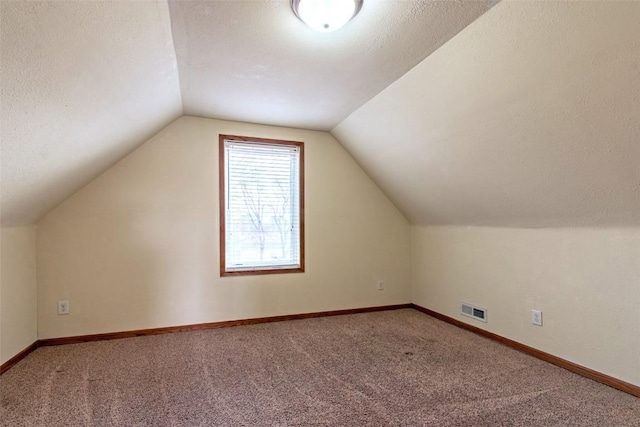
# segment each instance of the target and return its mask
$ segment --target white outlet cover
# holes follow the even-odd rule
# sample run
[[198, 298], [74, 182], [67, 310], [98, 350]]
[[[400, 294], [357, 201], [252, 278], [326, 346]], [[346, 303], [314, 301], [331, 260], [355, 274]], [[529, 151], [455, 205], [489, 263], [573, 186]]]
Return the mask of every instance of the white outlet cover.
[[70, 312], [70, 308], [69, 301], [67, 300], [62, 300], [58, 301], [58, 315], [68, 315]]
[[542, 326], [542, 312], [538, 310], [532, 310], [531, 313], [531, 323], [535, 325]]

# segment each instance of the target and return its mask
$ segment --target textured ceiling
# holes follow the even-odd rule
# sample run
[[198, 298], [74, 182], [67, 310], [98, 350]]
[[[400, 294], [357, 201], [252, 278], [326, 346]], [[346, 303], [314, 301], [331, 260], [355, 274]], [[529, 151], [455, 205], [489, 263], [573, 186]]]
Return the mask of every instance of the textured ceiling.
[[501, 2], [337, 126], [332, 132], [413, 223], [539, 227], [572, 226], [640, 226], [640, 2]]
[[334, 33], [322, 34], [311, 31], [292, 14], [289, 0], [255, 1], [158, 1], [43, 1], [1, 1], [1, 131], [0, 152], [2, 166], [0, 196], [2, 225], [32, 223], [180, 115], [185, 114], [314, 129], [329, 129], [456, 34], [495, 3], [491, 0], [485, 2], [416, 0], [412, 1], [367, 0], [360, 14], [344, 28]]
[[342, 30], [328, 34], [313, 33], [291, 14], [288, 0], [168, 2], [162, 1], [136, 2], [0, 2], [1, 28], [1, 208], [3, 225], [32, 223], [179, 115], [186, 114], [314, 129], [331, 129], [340, 140], [414, 224], [464, 224], [537, 227], [556, 226], [640, 226], [640, 2], [505, 2], [479, 18], [494, 2], [463, 2], [366, 0], [361, 14]]
[[318, 33], [308, 28], [292, 14], [289, 0], [273, 1], [169, 1], [185, 114], [191, 115], [322, 130], [330, 130], [353, 111], [410, 69], [486, 11], [493, 2], [471, 1], [409, 1], [365, 0], [362, 10], [346, 27], [333, 33]]
[[31, 223], [69, 196], [153, 134], [182, 113], [178, 74], [172, 40], [167, 2], [100, 2], [94, 1], [72, 2], [0, 1], [1, 87], [0, 97], [1, 143], [1, 212], [3, 225]]

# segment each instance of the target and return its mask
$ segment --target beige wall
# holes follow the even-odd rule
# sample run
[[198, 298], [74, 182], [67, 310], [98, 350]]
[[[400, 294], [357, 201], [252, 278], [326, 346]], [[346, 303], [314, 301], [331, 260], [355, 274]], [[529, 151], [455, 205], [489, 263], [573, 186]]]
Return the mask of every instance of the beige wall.
[[[187, 117], [181, 117], [38, 222], [38, 272], [39, 338], [47, 338], [266, 316], [404, 303], [410, 302], [410, 238], [408, 222], [329, 133]], [[219, 278], [218, 173], [218, 133], [297, 140], [305, 142], [306, 194], [306, 273], [298, 274]], [[70, 300], [71, 315], [56, 315], [56, 302], [61, 299]], [[385, 281], [385, 291], [377, 291], [377, 280]]]
[[37, 312], [36, 279], [36, 226], [24, 226], [22, 227], [5, 227], [1, 228], [0, 248], [0, 364], [5, 362], [37, 340]]
[[[413, 226], [412, 231], [412, 302], [438, 312], [634, 384], [640, 385], [639, 355], [640, 351], [640, 229], [525, 229]], [[460, 315], [460, 300], [488, 308], [488, 323], [479, 322]], [[530, 324], [531, 309], [543, 310], [543, 327]]]

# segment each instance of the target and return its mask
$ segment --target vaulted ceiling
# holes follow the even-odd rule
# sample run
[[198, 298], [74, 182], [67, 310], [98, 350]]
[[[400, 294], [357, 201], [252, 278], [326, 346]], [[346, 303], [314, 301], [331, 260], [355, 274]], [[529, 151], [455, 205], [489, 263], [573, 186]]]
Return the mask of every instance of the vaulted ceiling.
[[640, 226], [640, 2], [506, 2], [366, 0], [361, 13], [342, 30], [330, 34], [313, 33], [290, 12], [289, 0], [255, 1], [155, 1], [138, 2], [0, 1], [1, 171], [0, 206], [3, 225], [32, 223], [181, 114], [331, 131], [414, 224], [466, 224], [534, 227], [557, 226]]
[[313, 32], [292, 14], [289, 0], [255, 1], [53, 1], [0, 1], [1, 87], [2, 155], [1, 215], [3, 224], [32, 223], [181, 114], [185, 114], [327, 131], [489, 9], [493, 2], [366, 0], [362, 11], [349, 25], [336, 33], [322, 34]]
[[413, 224], [449, 224], [529, 227], [596, 226], [640, 227], [640, 2], [501, 2], [346, 119], [332, 131]]
[[0, 1], [0, 45], [1, 49], [0, 68], [1, 171], [0, 206], [3, 225], [32, 223], [183, 113], [167, 2], [135, 2]]
[[348, 115], [434, 51], [488, 9], [488, 4], [483, 2], [366, 0], [361, 11], [353, 21], [339, 31], [331, 33], [320, 33], [310, 30], [292, 14], [289, 1], [170, 1], [169, 4], [185, 114], [199, 116], [329, 131]]

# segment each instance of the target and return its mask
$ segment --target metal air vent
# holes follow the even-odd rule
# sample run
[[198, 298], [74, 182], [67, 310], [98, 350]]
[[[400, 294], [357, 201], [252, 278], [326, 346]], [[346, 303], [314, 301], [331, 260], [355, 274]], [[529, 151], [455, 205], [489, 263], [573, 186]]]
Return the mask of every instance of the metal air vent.
[[481, 321], [483, 322], [487, 322], [487, 309], [479, 307], [463, 302], [461, 305], [461, 314]]

